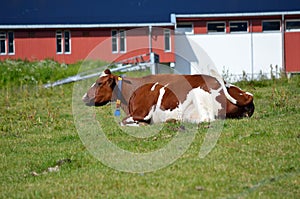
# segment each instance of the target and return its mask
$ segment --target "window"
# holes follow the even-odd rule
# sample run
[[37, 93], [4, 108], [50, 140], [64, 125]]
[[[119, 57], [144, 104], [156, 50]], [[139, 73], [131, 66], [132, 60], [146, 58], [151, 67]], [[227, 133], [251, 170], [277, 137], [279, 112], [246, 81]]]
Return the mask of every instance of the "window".
[[281, 21], [263, 21], [262, 23], [262, 27], [263, 31], [280, 31], [280, 25], [281, 27], [280, 22]]
[[118, 48], [117, 50], [118, 46], [117, 31], [116, 30], [112, 30], [112, 52], [114, 53], [118, 52]]
[[12, 32], [8, 32], [8, 53], [10, 54], [14, 54], [14, 50], [15, 52], [14, 47], [14, 33]]
[[57, 31], [56, 34], [56, 50], [57, 54], [61, 54], [65, 53], [66, 54], [70, 54], [71, 52], [71, 35], [70, 31], [66, 31], [62, 32], [63, 31]]
[[180, 23], [176, 25], [176, 33], [192, 34], [193, 34], [193, 24], [189, 23], [185, 23], [181, 24]]
[[70, 37], [70, 31], [64, 31], [64, 41], [65, 53], [71, 53], [71, 45], [70, 40], [71, 42]]
[[60, 54], [61, 52], [62, 54], [62, 32], [61, 31], [57, 31], [56, 34], [56, 52]]
[[164, 48], [166, 52], [170, 52], [171, 50], [171, 35], [170, 30], [165, 30], [164, 33], [164, 45], [165, 43]]
[[300, 31], [300, 20], [296, 21], [287, 21], [286, 24], [286, 31]]
[[127, 33], [123, 30], [121, 30], [119, 34], [120, 34], [120, 52], [125, 52], [126, 50], [125, 43], [126, 45], [126, 38], [125, 33]]
[[6, 54], [6, 32], [0, 32], [0, 54]]
[[126, 31], [124, 30], [116, 31], [118, 30], [112, 30], [111, 34], [112, 36], [112, 53], [116, 53], [120, 52], [122, 53], [126, 52]]
[[248, 32], [248, 22], [230, 22], [230, 32]]
[[208, 33], [225, 33], [225, 22], [211, 22], [207, 23], [207, 29]]
[[14, 32], [0, 32], [0, 54], [2, 55], [6, 55], [8, 51], [9, 56], [10, 55], [15, 53], [14, 38]]

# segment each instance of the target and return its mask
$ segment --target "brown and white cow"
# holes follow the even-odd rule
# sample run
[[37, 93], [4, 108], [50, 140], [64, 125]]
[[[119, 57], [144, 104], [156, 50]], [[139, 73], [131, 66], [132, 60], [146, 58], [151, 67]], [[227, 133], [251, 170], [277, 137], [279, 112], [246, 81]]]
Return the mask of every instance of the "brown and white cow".
[[120, 100], [122, 108], [128, 116], [123, 120], [123, 124], [138, 124], [139, 122], [154, 123], [164, 122], [170, 120], [177, 120], [198, 123], [206, 121], [212, 121], [218, 118], [234, 118], [251, 117], [254, 111], [253, 96], [251, 93], [245, 92], [239, 88], [230, 84], [226, 84], [224, 81], [217, 78], [205, 75], [189, 75], [167, 74], [151, 75], [140, 78], [121, 78], [112, 74], [110, 70], [106, 69], [83, 97], [82, 99], [85, 104], [91, 106], [101, 106], [106, 104], [111, 101]]

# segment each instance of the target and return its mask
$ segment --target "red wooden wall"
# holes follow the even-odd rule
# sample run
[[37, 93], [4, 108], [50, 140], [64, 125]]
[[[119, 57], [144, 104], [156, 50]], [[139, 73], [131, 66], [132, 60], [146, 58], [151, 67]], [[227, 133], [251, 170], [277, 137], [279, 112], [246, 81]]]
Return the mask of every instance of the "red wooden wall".
[[285, 35], [285, 58], [286, 68], [286, 72], [300, 72], [300, 32], [286, 32]]
[[[92, 59], [106, 61], [110, 62], [125, 59], [134, 56], [140, 55], [145, 53], [149, 53], [149, 30], [148, 26], [143, 28], [131, 29], [93, 28], [89, 29], [39, 29], [17, 30], [8, 30], [14, 32], [14, 39], [15, 53], [12, 55], [0, 55], [0, 60], [11, 59], [26, 59], [30, 61], [50, 59], [63, 63], [74, 63], [81, 60]], [[160, 55], [160, 62], [170, 63], [171, 62], [175, 62], [174, 49], [174, 34], [171, 35], [171, 52], [164, 52], [164, 28], [153, 28], [152, 35], [152, 43], [153, 51]], [[71, 35], [71, 53], [67, 54], [56, 54], [56, 31], [70, 31]], [[121, 52], [113, 53], [112, 50], [111, 30], [126, 30], [126, 52]], [[173, 27], [168, 27], [169, 29], [173, 29]]]

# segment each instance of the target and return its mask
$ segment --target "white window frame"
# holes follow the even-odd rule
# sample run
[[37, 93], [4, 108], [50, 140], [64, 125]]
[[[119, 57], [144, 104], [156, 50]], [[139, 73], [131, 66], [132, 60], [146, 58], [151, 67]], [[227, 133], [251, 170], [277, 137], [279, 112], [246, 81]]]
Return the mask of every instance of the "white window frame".
[[[119, 43], [120, 41], [119, 49], [120, 53], [126, 53], [126, 31], [124, 30], [120, 30], [118, 36], [119, 34]], [[122, 44], [123, 42], [124, 49], [121, 49]], [[123, 32], [123, 36], [122, 34]]]
[[[172, 50], [171, 45], [171, 33], [170, 29], [164, 29], [164, 51], [167, 52], [171, 52], [171, 48]], [[167, 47], [166, 44], [167, 40], [165, 39], [168, 39], [168, 42], [169, 46], [168, 47], [170, 48], [165, 48]], [[167, 37], [168, 35], [168, 38]]]
[[[192, 23], [177, 23], [176, 26], [175, 32], [181, 34], [194, 34], [194, 24]], [[179, 28], [177, 27], [181, 25], [184, 25], [182, 26], [187, 25], [185, 26], [190, 25], [191, 27], [191, 31], [187, 31], [187, 28]]]
[[[226, 21], [210, 21], [206, 23], [207, 33], [210, 34], [226, 34]], [[208, 28], [209, 24], [217, 24], [220, 23], [224, 24], [224, 31], [220, 32], [215, 31], [217, 32], [210, 32]]]
[[[248, 33], [249, 31], [249, 22], [247, 21], [230, 21], [229, 24], [229, 32], [233, 34], [238, 33]], [[247, 25], [247, 30], [245, 31], [231, 31], [231, 26], [232, 28], [231, 24], [234, 23], [246, 23]]]
[[[281, 21], [279, 20], [263, 20], [261, 25], [262, 27], [262, 32], [281, 32]], [[263, 27], [264, 22], [279, 22], [279, 30], [264, 30], [264, 25]]]
[[[0, 39], [4, 44], [4, 52], [0, 52], [0, 55], [15, 55], [15, 35], [13, 31], [0, 31], [0, 32], [2, 36], [3, 37], [4, 35], [4, 38], [1, 38]], [[10, 32], [12, 35], [12, 44], [10, 41]], [[10, 45], [12, 45], [12, 52], [10, 52]]]
[[[118, 31], [114, 29], [112, 30], [111, 31], [111, 41], [112, 43], [111, 42], [112, 52], [113, 54], [118, 53]], [[114, 45], [116, 45], [115, 47], [115, 51], [114, 49]], [[115, 31], [115, 35], [114, 33]], [[115, 39], [115, 43], [114, 41]]]
[[290, 22], [299, 22], [300, 24], [300, 19], [295, 19], [293, 20], [286, 20], [285, 24], [286, 32], [300, 32], [300, 27], [296, 29], [292, 28], [294, 29], [287, 29], [287, 23]]

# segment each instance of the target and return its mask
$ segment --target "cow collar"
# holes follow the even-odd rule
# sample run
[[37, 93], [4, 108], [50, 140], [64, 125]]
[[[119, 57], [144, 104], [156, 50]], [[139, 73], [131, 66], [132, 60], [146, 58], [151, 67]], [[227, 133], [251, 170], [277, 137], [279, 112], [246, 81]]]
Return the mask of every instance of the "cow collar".
[[124, 101], [122, 94], [122, 90], [123, 78], [122, 76], [118, 76], [118, 82], [117, 86], [118, 84], [117, 92], [116, 107], [116, 109], [114, 115], [116, 116], [120, 116], [121, 113], [120, 112], [121, 101]]

